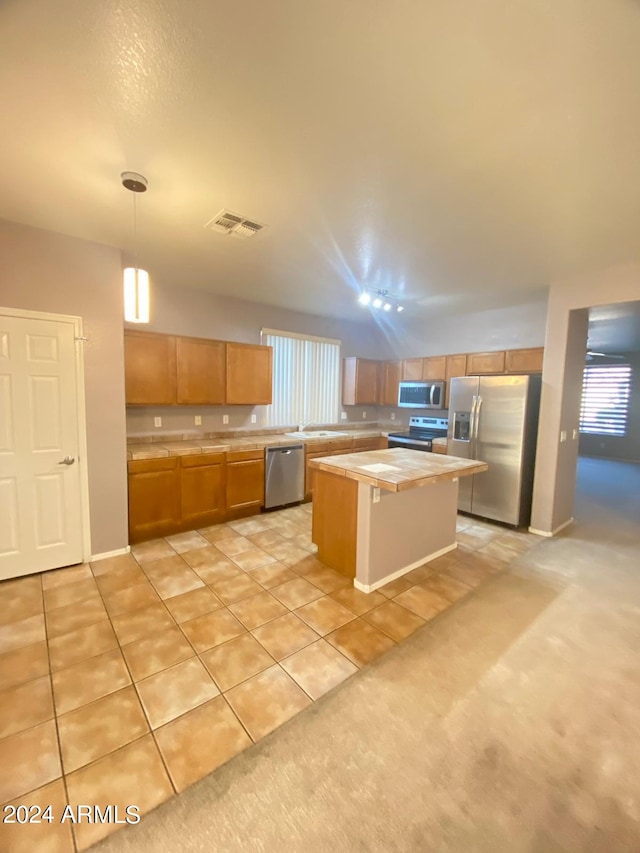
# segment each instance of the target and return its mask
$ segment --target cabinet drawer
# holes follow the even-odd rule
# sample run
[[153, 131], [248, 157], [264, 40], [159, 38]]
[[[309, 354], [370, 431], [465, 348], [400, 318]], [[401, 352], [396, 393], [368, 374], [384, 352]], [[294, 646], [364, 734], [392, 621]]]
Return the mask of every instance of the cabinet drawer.
[[305, 444], [305, 455], [309, 457], [309, 454], [324, 455], [330, 455], [334, 443], [330, 441], [315, 441]]
[[226, 459], [228, 463], [253, 460], [264, 460], [265, 453], [264, 449], [256, 449], [254, 450], [230, 451], [226, 452]]
[[179, 457], [164, 457], [156, 459], [142, 460], [135, 460], [127, 462], [129, 474], [136, 474], [145, 473], [177, 470], [179, 461]]
[[329, 442], [330, 446], [330, 452], [335, 453], [347, 453], [352, 451], [353, 447], [353, 439], [348, 438], [346, 439], [341, 439], [333, 440]]
[[221, 453], [216, 453], [196, 455], [188, 455], [180, 457], [181, 459], [181, 466], [183, 469], [201, 467], [216, 464], [223, 464], [226, 460], [226, 453], [220, 452]]
[[380, 437], [367, 437], [365, 438], [356, 438], [353, 443], [354, 447], [354, 451], [375, 450], [379, 448]]

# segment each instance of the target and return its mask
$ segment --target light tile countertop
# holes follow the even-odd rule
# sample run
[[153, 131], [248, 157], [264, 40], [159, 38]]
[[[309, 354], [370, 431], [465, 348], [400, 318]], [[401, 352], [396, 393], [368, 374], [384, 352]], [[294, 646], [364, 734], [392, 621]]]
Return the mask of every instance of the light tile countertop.
[[177, 436], [168, 436], [163, 441], [159, 436], [147, 437], [133, 437], [128, 440], [127, 459], [133, 461], [163, 458], [165, 457], [244, 450], [264, 449], [269, 446], [282, 446], [296, 444], [324, 443], [349, 439], [386, 436], [388, 430], [376, 427], [361, 429], [342, 430], [338, 427], [331, 428], [346, 434], [330, 437], [317, 435], [311, 430], [306, 438], [294, 438], [281, 432], [275, 433], [251, 434], [242, 435], [237, 433], [226, 436], [177, 438]]
[[480, 473], [488, 469], [487, 463], [476, 460], [469, 460], [441, 454], [435, 454], [401, 448], [393, 448], [382, 450], [323, 457], [309, 461], [310, 467], [352, 479], [393, 492], [403, 491], [437, 482]]

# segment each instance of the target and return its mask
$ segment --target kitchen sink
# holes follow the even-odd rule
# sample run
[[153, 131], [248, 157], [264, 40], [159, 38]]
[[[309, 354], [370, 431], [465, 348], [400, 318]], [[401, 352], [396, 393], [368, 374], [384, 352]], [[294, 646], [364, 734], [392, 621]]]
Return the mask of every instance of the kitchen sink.
[[349, 434], [346, 432], [327, 430], [313, 430], [311, 431], [299, 431], [285, 434], [287, 437], [304, 438], [312, 438], [319, 437], [326, 438], [341, 437]]

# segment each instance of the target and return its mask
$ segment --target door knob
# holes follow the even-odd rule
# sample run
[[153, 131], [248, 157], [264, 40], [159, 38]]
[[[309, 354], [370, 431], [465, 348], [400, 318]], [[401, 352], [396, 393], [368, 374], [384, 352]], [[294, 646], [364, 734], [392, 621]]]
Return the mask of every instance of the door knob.
[[70, 456], [68, 456], [58, 463], [60, 465], [65, 465], [69, 466], [75, 463], [75, 458]]

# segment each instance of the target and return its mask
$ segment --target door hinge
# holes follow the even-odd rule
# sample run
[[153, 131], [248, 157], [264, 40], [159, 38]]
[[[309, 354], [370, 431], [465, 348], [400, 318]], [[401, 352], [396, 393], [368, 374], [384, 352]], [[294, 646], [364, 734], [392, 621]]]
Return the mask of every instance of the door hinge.
[[74, 336], [74, 340], [80, 342], [88, 342], [88, 338], [84, 336], [76, 336], [75, 338]]

